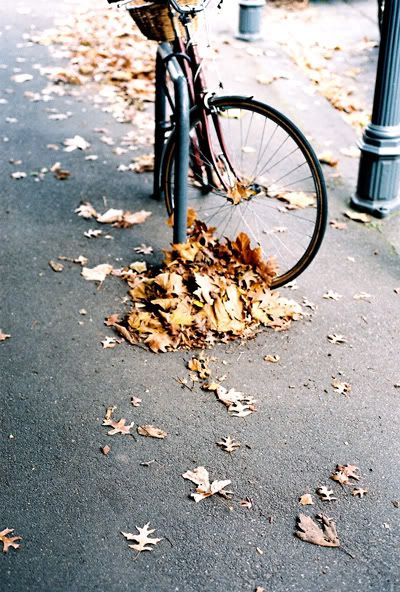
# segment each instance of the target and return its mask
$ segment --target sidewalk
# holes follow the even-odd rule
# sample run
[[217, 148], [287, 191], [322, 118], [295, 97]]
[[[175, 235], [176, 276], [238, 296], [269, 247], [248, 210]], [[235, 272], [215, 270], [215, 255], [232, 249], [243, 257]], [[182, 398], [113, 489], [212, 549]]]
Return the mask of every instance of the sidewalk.
[[[118, 267], [140, 257], [132, 249], [142, 243], [151, 244], [155, 254], [144, 257], [149, 264], [159, 262], [171, 239], [163, 204], [150, 200], [151, 176], [117, 172], [117, 166], [128, 157], [115, 155], [96, 130], [104, 128], [117, 145], [131, 127], [117, 122], [94, 105], [91, 96], [61, 95], [49, 103], [27, 101], [23, 91], [39, 92], [45, 84], [35, 65], [58, 65], [45, 47], [27, 44], [23, 36], [32, 23], [40, 30], [50, 25], [54, 4], [41, 0], [26, 14], [27, 5], [1, 6], [0, 87], [1, 150], [3, 181], [0, 197], [2, 243], [0, 305], [0, 329], [12, 336], [0, 344], [2, 408], [0, 446], [2, 460], [0, 531], [7, 526], [23, 537], [20, 550], [0, 557], [1, 592], [202, 592], [254, 592], [258, 586], [269, 592], [345, 592], [356, 587], [364, 592], [396, 592], [400, 589], [399, 546], [399, 337], [400, 271], [393, 220], [368, 226], [349, 221], [346, 230], [329, 229], [320, 254], [294, 286], [281, 291], [300, 302], [305, 297], [315, 306], [286, 333], [263, 332], [253, 341], [220, 345], [211, 351], [213, 376], [227, 375], [226, 385], [257, 398], [257, 412], [243, 419], [231, 417], [211, 393], [180, 386], [179, 379], [189, 375], [186, 365], [194, 353], [155, 354], [123, 343], [112, 349], [102, 349], [101, 341], [112, 333], [103, 320], [113, 312], [126, 312], [126, 286], [109, 277], [99, 290], [80, 276], [79, 266], [66, 263], [62, 273], [51, 271], [48, 260], [86, 255], [91, 266], [106, 262]], [[252, 46], [236, 41], [222, 45], [220, 64], [225, 78], [237, 91], [263, 98], [293, 118], [319, 149], [335, 152], [354, 143], [358, 135], [326, 99], [317, 95], [308, 77], [271, 38], [265, 35], [261, 55], [250, 55]], [[111, 229], [112, 239], [87, 239], [88, 222], [73, 213], [82, 199], [101, 209], [107, 207], [152, 211], [149, 221], [132, 229]], [[321, 510], [335, 520], [343, 549], [318, 548], [293, 537], [297, 515], [302, 511], [312, 516]], [[357, 172], [357, 160], [339, 156], [338, 168], [325, 168], [330, 188], [331, 218], [342, 219]], [[107, 406], [117, 405], [116, 415], [138, 425], [153, 424], [168, 431], [167, 439], [108, 437], [101, 423]], [[188, 497], [194, 486], [180, 475], [203, 464], [213, 479], [231, 479], [232, 501], [215, 496], [197, 504]], [[328, 478], [337, 463], [358, 465], [367, 495], [360, 500]], [[134, 532], [148, 522], [162, 540], [151, 553], [135, 556], [120, 532]], [[60, 144], [77, 133], [89, 141], [98, 161], [85, 161], [83, 152], [50, 151], [47, 144]], [[58, 162], [72, 173], [67, 181], [59, 181], [49, 174], [39, 183], [29, 173]], [[243, 445], [230, 456], [214, 444], [229, 434]], [[314, 490], [322, 484], [334, 489], [338, 502], [320, 502]], [[359, 3], [348, 3], [346, 20], [355, 27], [360, 23]], [[348, 397], [336, 393], [331, 386], [333, 376], [353, 386]], [[286, 72], [287, 76], [268, 85], [256, 83], [256, 75]], [[17, 67], [35, 77], [21, 86], [10, 80]], [[27, 178], [12, 180], [10, 158], [23, 161], [17, 168], [28, 172]], [[71, 115], [65, 120], [49, 121], [47, 107]], [[310, 492], [316, 505], [302, 508], [297, 499]], [[344, 334], [347, 343], [331, 344], [327, 335]], [[280, 362], [274, 365], [263, 360], [266, 354], [279, 354]], [[336, 302], [322, 297], [329, 289], [341, 295]], [[248, 497], [254, 501], [251, 510], [241, 507], [239, 501]], [[131, 396], [142, 398], [141, 407], [132, 407]], [[106, 457], [99, 449], [107, 443], [112, 449]], [[68, 14], [71, 3], [56, 8]]]

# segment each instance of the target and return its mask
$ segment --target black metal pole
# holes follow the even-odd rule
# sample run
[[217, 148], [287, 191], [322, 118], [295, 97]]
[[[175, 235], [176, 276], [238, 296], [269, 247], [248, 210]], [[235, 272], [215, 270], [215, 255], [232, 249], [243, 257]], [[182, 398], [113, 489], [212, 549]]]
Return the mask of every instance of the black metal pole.
[[367, 126], [360, 145], [361, 154], [356, 194], [352, 197], [351, 202], [355, 209], [367, 212], [377, 217], [384, 217], [400, 207], [400, 0], [386, 0], [383, 18], [372, 117], [371, 123]]
[[153, 196], [156, 199], [160, 199], [160, 177], [162, 157], [164, 147], [165, 139], [166, 113], [167, 111], [166, 101], [167, 101], [164, 88], [165, 70], [162, 57], [160, 54], [160, 50], [158, 49], [156, 57], [156, 85], [155, 108], [155, 135], [154, 158]]
[[175, 166], [174, 209], [174, 224], [173, 241], [175, 244], [187, 242], [187, 189], [188, 185], [189, 151], [190, 113], [189, 95], [187, 81], [182, 73], [174, 82], [175, 90], [176, 145]]

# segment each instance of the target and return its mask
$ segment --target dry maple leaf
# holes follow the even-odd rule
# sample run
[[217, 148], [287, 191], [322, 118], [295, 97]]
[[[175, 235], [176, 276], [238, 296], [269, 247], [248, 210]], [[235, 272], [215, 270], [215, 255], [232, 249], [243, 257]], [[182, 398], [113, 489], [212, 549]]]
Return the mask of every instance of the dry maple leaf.
[[248, 509], [251, 509], [253, 505], [253, 501], [252, 498], [246, 497], [246, 498], [241, 500], [239, 506]]
[[167, 435], [167, 433], [159, 428], [156, 427], [152, 425], [142, 425], [137, 428], [137, 431], [139, 435], [160, 439], [164, 439]]
[[191, 493], [191, 497], [193, 497], [196, 503], [217, 493], [226, 497], [227, 492], [223, 489], [232, 482], [230, 480], [218, 481], [214, 481], [210, 484], [208, 471], [203, 467], [197, 467], [192, 471], [188, 471], [182, 475], [183, 478], [191, 481], [197, 485], [195, 493]]
[[64, 146], [66, 146], [63, 151], [70, 152], [76, 150], [76, 149], [85, 150], [89, 147], [90, 147], [90, 143], [89, 143], [82, 137], [78, 135], [76, 135], [72, 138], [67, 138], [64, 142]]
[[343, 296], [338, 293], [333, 291], [333, 290], [329, 290], [325, 293], [324, 293], [322, 297], [325, 299], [329, 299], [337, 301], [342, 298], [342, 297]]
[[303, 506], [308, 505], [314, 505], [314, 503], [311, 494], [303, 494], [299, 499], [300, 506], [301, 505]]
[[84, 236], [88, 238], [96, 238], [103, 235], [103, 231], [99, 229], [89, 229], [89, 230], [84, 232]]
[[331, 167], [336, 167], [339, 161], [338, 159], [333, 156], [332, 152], [328, 151], [324, 151], [326, 152], [321, 153], [318, 155], [318, 159], [321, 164], [323, 164], [327, 165]]
[[134, 247], [134, 251], [138, 253], [146, 255], [154, 253], [153, 252], [153, 248], [152, 246], [148, 246], [143, 243], [142, 244], [136, 247]]
[[56, 272], [60, 272], [63, 271], [64, 267], [64, 265], [58, 262], [50, 259], [48, 263], [52, 270]]
[[113, 337], [106, 336], [104, 340], [101, 341], [104, 350], [105, 349], [111, 349], [115, 348], [118, 343], [120, 343], [120, 341]]
[[363, 300], [370, 301], [371, 298], [373, 298], [371, 294], [365, 292], [362, 292], [354, 294], [353, 299], [358, 300]]
[[352, 491], [352, 496], [357, 496], [355, 497], [363, 498], [364, 496], [368, 491], [368, 489], [358, 488], [354, 488]]
[[2, 542], [3, 546], [3, 553], [7, 553], [10, 547], [11, 548], [17, 549], [21, 546], [20, 545], [15, 542], [23, 539], [19, 536], [11, 537], [7, 536], [15, 530], [13, 529], [9, 529], [7, 528], [0, 532], [0, 541]]
[[362, 223], [367, 223], [371, 222], [371, 218], [368, 214], [351, 210], [347, 210], [343, 212], [345, 216], [349, 218], [354, 221], [356, 221]]
[[148, 536], [155, 532], [155, 529], [149, 529], [150, 523], [146, 523], [142, 528], [136, 526], [137, 531], [138, 529], [139, 534], [126, 533], [121, 531], [121, 534], [129, 541], [135, 541], [135, 544], [128, 546], [135, 550], [139, 553], [145, 551], [152, 551], [155, 545], [159, 543], [163, 539]]
[[330, 342], [336, 344], [340, 344], [347, 343], [347, 340], [343, 335], [339, 334], [329, 334], [327, 337]]
[[77, 213], [79, 217], [80, 216], [86, 219], [95, 218], [99, 215], [98, 214], [97, 212], [90, 202], [83, 202], [75, 209], [75, 213]]
[[265, 356], [264, 355], [264, 360], [269, 362], [272, 363], [276, 363], [280, 361], [280, 356], [276, 354], [274, 355], [269, 354]]
[[361, 478], [358, 473], [359, 469], [356, 465], [343, 465], [337, 464], [335, 471], [331, 474], [330, 478], [335, 481], [339, 482], [341, 485], [348, 484], [350, 479], [353, 479], [357, 481]]
[[316, 492], [323, 502], [324, 501], [333, 501], [337, 500], [337, 498], [333, 496], [333, 490], [329, 490], [327, 486], [319, 486], [321, 487], [317, 488]]
[[117, 407], [114, 406], [107, 408], [106, 414], [103, 420], [102, 425], [111, 427], [112, 429], [106, 434], [109, 435], [121, 434], [124, 435], [132, 435], [130, 431], [134, 425], [134, 422], [128, 425], [126, 423], [127, 420], [124, 418], [122, 418], [117, 422], [112, 419], [112, 414]]
[[87, 280], [92, 281], [103, 282], [107, 276], [111, 273], [113, 269], [112, 265], [106, 264], [101, 264], [93, 268], [82, 267], [81, 275]]
[[293, 209], [302, 209], [316, 206], [316, 199], [314, 194], [308, 194], [304, 192], [295, 192], [291, 192], [281, 193], [274, 196], [278, 199], [287, 203], [286, 208], [290, 210]]
[[322, 528], [310, 517], [304, 514], [299, 514], [296, 535], [297, 537], [306, 542], [316, 545], [327, 547], [340, 547], [340, 542], [337, 534], [335, 522], [330, 518], [323, 514], [318, 514], [316, 517], [318, 521], [322, 524]]
[[133, 162], [132, 170], [137, 173], [150, 172], [154, 170], [154, 153], [149, 153], [151, 154], [146, 154], [136, 157]]
[[240, 447], [240, 443], [233, 440], [229, 434], [227, 437], [223, 437], [217, 444], [219, 446], [225, 451], [231, 453], [238, 449]]
[[332, 219], [329, 223], [332, 228], [335, 229], [339, 230], [343, 230], [347, 229], [347, 224], [344, 222], [342, 222]]
[[351, 392], [352, 388], [351, 384], [347, 383], [348, 382], [343, 382], [337, 379], [334, 379], [331, 384], [335, 392], [342, 394], [346, 396]]
[[3, 332], [2, 331], [0, 328], [0, 342], [4, 341], [12, 336], [10, 335], [12, 334], [7, 334]]
[[119, 221], [123, 218], [124, 211], [119, 209], [115, 209], [111, 208], [101, 215], [97, 215], [96, 219], [98, 223], [107, 224], [111, 224]]
[[128, 228], [134, 225], [144, 223], [147, 219], [153, 213], [143, 210], [136, 212], [131, 212], [127, 211], [125, 212], [121, 221], [114, 225], [126, 228]]

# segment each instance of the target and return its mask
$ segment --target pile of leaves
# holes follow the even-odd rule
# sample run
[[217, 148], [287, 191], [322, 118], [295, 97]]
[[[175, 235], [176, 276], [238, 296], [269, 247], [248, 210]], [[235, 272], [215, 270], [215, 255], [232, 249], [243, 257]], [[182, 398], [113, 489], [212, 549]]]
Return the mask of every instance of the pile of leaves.
[[279, 331], [289, 328], [291, 321], [301, 318], [301, 307], [295, 301], [280, 297], [278, 293], [270, 290], [271, 281], [278, 270], [274, 259], [264, 260], [260, 246], [252, 249], [249, 237], [243, 232], [234, 240], [218, 240], [214, 234], [215, 229], [208, 227], [191, 213], [193, 222], [187, 243], [174, 245], [166, 252], [162, 269], [154, 272], [145, 270], [141, 273], [128, 268], [122, 269], [119, 275], [129, 283], [133, 306], [127, 318], [121, 323], [112, 316], [107, 324], [112, 325], [131, 344], [144, 343], [154, 352], [196, 347], [201, 348], [211, 347], [216, 341], [225, 341], [254, 336], [260, 326], [267, 326]]
[[137, 109], [143, 107], [143, 101], [154, 100], [155, 44], [144, 38], [126, 12], [108, 9], [106, 3], [99, 8], [81, 11], [62, 23], [57, 28], [48, 30], [32, 40], [44, 45], [56, 47], [56, 56], [69, 59], [67, 68], [59, 67], [45, 71], [49, 78], [55, 83], [79, 85], [90, 82], [101, 85], [100, 95], [105, 101], [113, 105], [113, 111], [118, 120], [129, 121], [136, 115]]

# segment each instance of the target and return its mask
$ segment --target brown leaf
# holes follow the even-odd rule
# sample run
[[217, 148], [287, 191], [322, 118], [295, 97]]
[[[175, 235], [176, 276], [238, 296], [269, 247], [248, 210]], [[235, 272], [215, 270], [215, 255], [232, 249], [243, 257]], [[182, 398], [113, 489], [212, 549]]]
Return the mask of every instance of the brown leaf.
[[338, 163], [338, 159], [333, 156], [332, 152], [328, 151], [324, 151], [326, 152], [321, 153], [318, 155], [318, 159], [321, 164], [325, 164], [331, 167], [336, 167]]
[[343, 382], [337, 379], [334, 379], [331, 384], [335, 392], [348, 396], [352, 389], [352, 385], [346, 382]]
[[112, 429], [106, 435], [114, 435], [118, 434], [127, 435], [132, 435], [130, 431], [134, 425], [134, 422], [128, 425], [126, 423], [127, 420], [124, 418], [122, 418], [117, 422], [112, 419], [112, 415], [116, 407], [108, 407], [102, 425], [111, 427]]
[[142, 401], [143, 400], [137, 397], [131, 397], [131, 404], [135, 407], [139, 407]]
[[225, 452], [231, 453], [235, 451], [240, 447], [240, 443], [235, 441], [228, 435], [227, 437], [223, 437], [221, 441], [217, 442], [217, 445], [221, 447]]
[[322, 514], [317, 515], [317, 520], [322, 524], [322, 528], [310, 517], [303, 514], [299, 514], [296, 535], [297, 537], [306, 542], [316, 545], [327, 547], [340, 547], [340, 542], [337, 535], [336, 526], [333, 520]]
[[15, 542], [23, 539], [19, 536], [11, 537], [7, 536], [15, 530], [6, 528], [0, 532], [0, 542], [2, 542], [3, 546], [3, 553], [7, 553], [10, 547], [11, 548], [17, 549], [21, 546], [20, 545]]
[[159, 428], [156, 427], [151, 425], [142, 425], [137, 428], [137, 431], [139, 435], [160, 439], [164, 439], [167, 435], [167, 433]]
[[56, 272], [60, 272], [63, 271], [64, 267], [64, 265], [58, 262], [50, 259], [48, 263], [52, 270]]
[[269, 362], [272, 363], [276, 363], [280, 361], [280, 356], [276, 354], [273, 355], [269, 354], [265, 356], [264, 355], [264, 360]]
[[358, 212], [351, 210], [347, 210], [343, 212], [345, 216], [349, 218], [354, 221], [356, 221], [362, 223], [367, 223], [371, 222], [371, 217], [367, 214], [362, 212]]
[[230, 480], [220, 481], [214, 481], [210, 484], [208, 471], [203, 467], [197, 467], [192, 471], [188, 471], [182, 475], [183, 478], [191, 481], [197, 485], [195, 493], [191, 493], [191, 497], [193, 497], [196, 503], [217, 493], [221, 495], [226, 495], [224, 488], [232, 482]]
[[333, 490], [328, 489], [328, 487], [324, 486], [319, 486], [321, 487], [317, 488], [316, 493], [318, 494], [322, 501], [333, 501], [337, 500], [337, 498], [333, 496]]
[[4, 341], [9, 338], [12, 336], [9, 334], [7, 334], [3, 332], [2, 331], [0, 328], [0, 342]]
[[364, 497], [364, 496], [368, 491], [368, 489], [358, 488], [354, 488], [352, 492], [352, 496], [355, 496], [360, 498]]
[[81, 275], [88, 281], [96, 281], [102, 283], [105, 279], [112, 271], [113, 268], [112, 265], [106, 264], [101, 264], [93, 268], [82, 267]]
[[310, 494], [305, 494], [299, 498], [299, 502], [302, 506], [309, 505], [313, 505], [314, 503]]
[[347, 229], [347, 224], [343, 222], [340, 222], [336, 220], [332, 219], [329, 223], [332, 228], [335, 229], [339, 230], [343, 230]]
[[106, 456], [108, 455], [111, 449], [108, 445], [105, 445], [105, 446], [101, 448], [102, 453]]
[[135, 541], [135, 544], [128, 546], [135, 550], [139, 553], [145, 551], [152, 551], [155, 545], [159, 543], [163, 539], [157, 538], [148, 536], [155, 532], [155, 529], [149, 529], [150, 523], [146, 523], [143, 528], [137, 527], [139, 534], [134, 534], [121, 531], [121, 534], [129, 541]]

